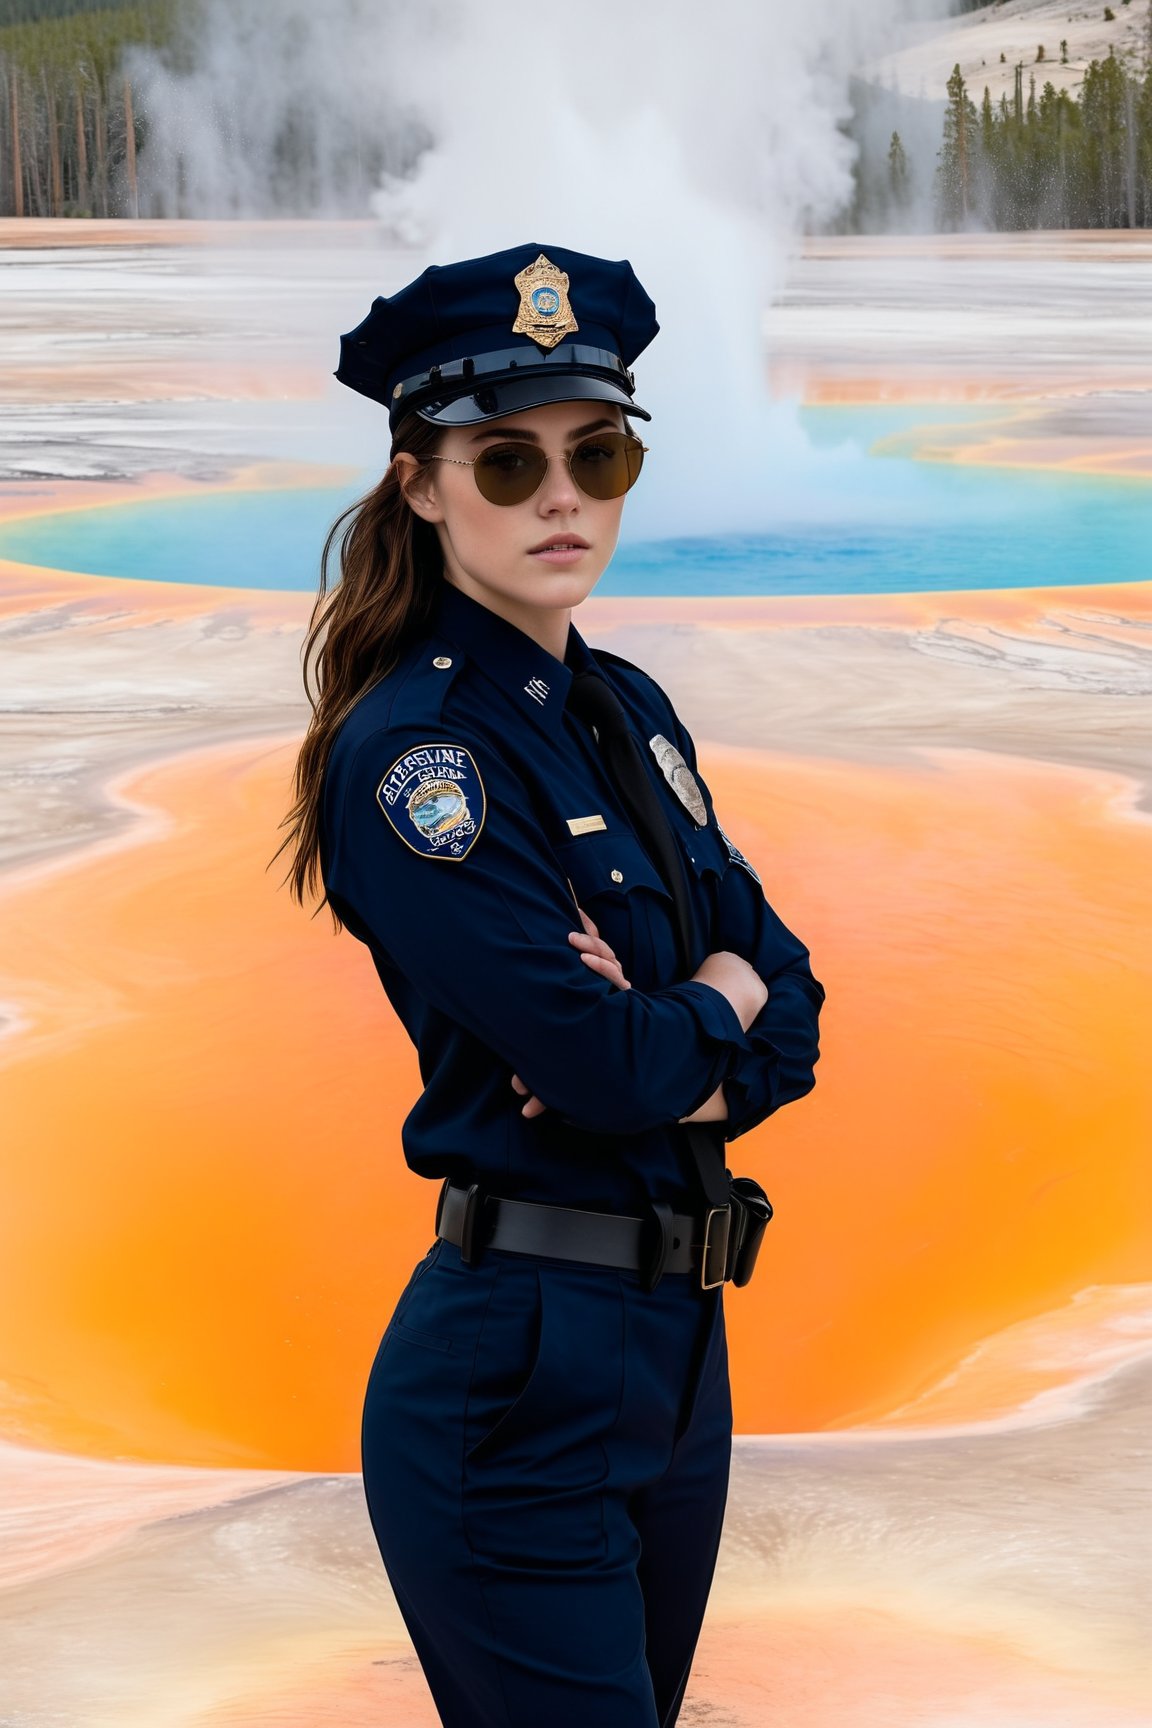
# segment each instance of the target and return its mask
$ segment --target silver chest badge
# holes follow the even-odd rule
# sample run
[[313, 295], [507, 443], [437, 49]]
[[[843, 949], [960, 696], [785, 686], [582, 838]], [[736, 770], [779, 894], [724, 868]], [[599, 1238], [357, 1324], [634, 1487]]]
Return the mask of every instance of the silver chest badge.
[[678, 798], [700, 826], [706, 825], [708, 819], [705, 804], [697, 782], [680, 752], [662, 735], [656, 734], [648, 742], [666, 779]]

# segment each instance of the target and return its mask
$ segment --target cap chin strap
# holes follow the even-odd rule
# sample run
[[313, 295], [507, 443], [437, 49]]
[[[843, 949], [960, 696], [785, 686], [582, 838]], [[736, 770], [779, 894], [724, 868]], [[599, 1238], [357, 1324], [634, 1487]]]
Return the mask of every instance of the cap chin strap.
[[556, 401], [616, 406], [626, 415], [649, 421], [652, 415], [626, 394], [624, 386], [587, 373], [567, 372], [555, 374], [546, 380], [549, 385], [564, 385], [541, 393], [545, 382], [541, 377], [502, 378], [493, 384], [484, 384], [470, 391], [459, 391], [446, 397], [430, 395], [427, 390], [405, 407], [394, 406], [390, 418], [394, 427], [408, 411], [442, 427], [465, 427], [496, 417], [531, 409]]
[[611, 382], [620, 382], [630, 391], [635, 389], [634, 377], [614, 351], [586, 345], [563, 342], [549, 352], [532, 355], [523, 347], [487, 352], [442, 363], [401, 381], [393, 388], [391, 401], [408, 403], [408, 398], [424, 392], [442, 396], [445, 386], [494, 383], [496, 375], [515, 374], [527, 377], [560, 370], [590, 369], [609, 374]]

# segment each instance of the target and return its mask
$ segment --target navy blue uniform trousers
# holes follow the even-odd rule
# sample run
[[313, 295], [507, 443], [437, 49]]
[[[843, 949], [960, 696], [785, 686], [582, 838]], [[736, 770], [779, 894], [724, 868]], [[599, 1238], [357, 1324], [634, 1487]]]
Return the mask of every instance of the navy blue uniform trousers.
[[416, 1265], [385, 1330], [370, 1372], [363, 1411], [362, 1466], [369, 1515], [390, 1582], [445, 1728], [668, 1728], [677, 1720], [714, 1572], [728, 1487], [732, 1416], [722, 1289], [700, 1290], [697, 1275], [667, 1275], [647, 1293], [637, 1273], [489, 1250], [468, 1267], [456, 1247], [439, 1239]]

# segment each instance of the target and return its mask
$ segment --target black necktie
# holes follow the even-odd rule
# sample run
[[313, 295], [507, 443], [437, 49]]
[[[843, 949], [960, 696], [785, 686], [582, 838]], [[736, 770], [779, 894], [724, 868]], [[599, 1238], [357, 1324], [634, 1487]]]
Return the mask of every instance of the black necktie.
[[676, 934], [685, 977], [690, 976], [699, 962], [697, 924], [678, 844], [658, 793], [645, 766], [643, 748], [631, 730], [623, 705], [605, 678], [590, 670], [575, 674], [567, 701], [568, 710], [595, 728], [604, 764], [654, 865], [671, 894], [674, 902]]
[[[677, 840], [646, 767], [643, 749], [630, 728], [623, 706], [605, 679], [589, 669], [574, 675], [566, 707], [595, 729], [604, 764], [653, 863], [671, 893], [675, 911], [675, 927], [685, 979], [691, 975], [699, 961], [697, 924]], [[685, 1130], [704, 1192], [711, 1206], [726, 1206], [729, 1199], [729, 1179], [725, 1167], [721, 1124], [685, 1124]]]

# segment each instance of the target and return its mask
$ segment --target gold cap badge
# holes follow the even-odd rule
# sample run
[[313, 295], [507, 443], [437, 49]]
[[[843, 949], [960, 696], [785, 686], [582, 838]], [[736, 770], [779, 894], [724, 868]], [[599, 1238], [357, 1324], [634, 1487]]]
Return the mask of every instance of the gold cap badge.
[[568, 299], [569, 276], [553, 265], [542, 252], [535, 261], [517, 274], [513, 280], [520, 294], [520, 306], [512, 329], [513, 333], [528, 335], [542, 350], [550, 350], [566, 336], [579, 328]]

